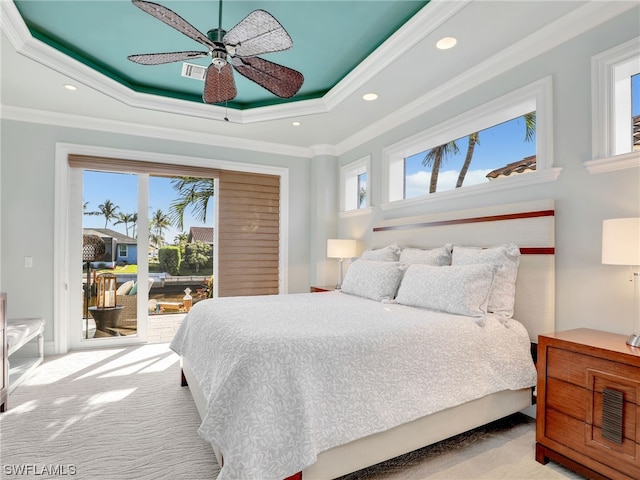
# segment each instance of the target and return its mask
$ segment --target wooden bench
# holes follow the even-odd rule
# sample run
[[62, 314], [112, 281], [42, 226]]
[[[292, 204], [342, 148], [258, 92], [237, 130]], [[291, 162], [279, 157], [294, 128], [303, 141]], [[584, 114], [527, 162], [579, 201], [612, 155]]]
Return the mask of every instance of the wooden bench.
[[6, 329], [7, 337], [9, 372], [8, 392], [10, 393], [23, 381], [31, 374], [36, 367], [42, 363], [44, 354], [43, 341], [43, 334], [45, 321], [41, 318], [18, 318], [14, 319], [7, 319]]

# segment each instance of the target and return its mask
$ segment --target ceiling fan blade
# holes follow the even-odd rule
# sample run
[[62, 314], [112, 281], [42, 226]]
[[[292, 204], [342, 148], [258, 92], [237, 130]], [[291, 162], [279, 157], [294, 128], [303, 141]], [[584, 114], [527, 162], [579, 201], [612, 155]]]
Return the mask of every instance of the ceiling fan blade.
[[169, 9], [161, 5], [144, 0], [132, 0], [133, 4], [142, 10], [156, 18], [194, 40], [212, 49], [215, 47], [212, 41], [205, 35], [199, 31], [176, 13]]
[[233, 71], [230, 64], [226, 63], [220, 70], [213, 64], [209, 65], [206, 75], [203, 96], [203, 101], [209, 104], [222, 103], [233, 99], [237, 94], [235, 83], [233, 77]]
[[251, 57], [243, 58], [235, 57], [231, 60], [233, 65], [239, 73], [263, 87], [275, 95], [282, 98], [289, 98], [296, 94], [302, 85], [304, 80], [303, 75], [297, 71], [274, 63], [258, 57]]
[[293, 43], [290, 36], [278, 21], [270, 14], [263, 10], [255, 10], [230, 30], [226, 34], [223, 38], [223, 43], [230, 46], [235, 50], [232, 54], [242, 57], [246, 57], [259, 55], [267, 53], [286, 50], [292, 47]]
[[208, 52], [190, 51], [186, 51], [182, 52], [159, 53], [130, 55], [127, 58], [131, 61], [144, 65], [155, 65], [187, 60], [204, 57], [208, 55]]

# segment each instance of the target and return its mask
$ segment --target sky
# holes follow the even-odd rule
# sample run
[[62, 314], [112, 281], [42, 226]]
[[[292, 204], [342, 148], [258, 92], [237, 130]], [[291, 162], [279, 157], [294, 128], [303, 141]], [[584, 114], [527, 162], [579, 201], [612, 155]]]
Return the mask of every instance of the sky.
[[[99, 205], [103, 204], [107, 199], [120, 208], [116, 212], [127, 213], [134, 213], [137, 209], [137, 176], [133, 174], [126, 174], [84, 171], [83, 202], [88, 202], [86, 212], [99, 211]], [[149, 202], [149, 219], [159, 208], [164, 214], [169, 214], [169, 209], [172, 202], [178, 196], [169, 179], [161, 177], [150, 177], [149, 188], [150, 195]], [[191, 226], [206, 226], [213, 227], [214, 223], [213, 215], [215, 199], [211, 200], [207, 212], [207, 225], [195, 219], [191, 213], [190, 207], [185, 213], [184, 222], [184, 232], [188, 233]], [[83, 215], [83, 228], [105, 228], [105, 219], [103, 215], [95, 216]], [[174, 227], [165, 231], [165, 244], [172, 244], [175, 238], [181, 231]], [[111, 220], [107, 228], [126, 234], [125, 224], [114, 225]]]
[[[535, 141], [524, 142], [525, 127], [522, 118], [518, 118], [487, 130], [480, 133], [480, 144], [476, 146], [470, 170], [467, 174], [464, 186], [487, 181], [486, 174], [491, 171], [535, 153]], [[98, 211], [98, 206], [108, 199], [119, 207], [119, 212], [132, 213], [137, 210], [137, 176], [132, 174], [116, 174], [85, 171], [83, 197], [84, 203], [88, 202], [86, 211]], [[420, 164], [425, 154], [419, 154], [407, 160], [407, 198], [428, 194], [431, 167], [424, 167]], [[170, 179], [159, 177], [150, 177], [150, 185], [149, 214], [150, 218], [157, 209], [161, 209], [163, 213], [168, 214], [170, 204], [178, 195], [170, 183]], [[467, 142], [466, 137], [458, 140], [459, 154], [448, 159], [439, 172], [437, 192], [455, 188], [458, 172], [466, 154]], [[214, 226], [213, 212], [215, 199], [213, 199], [207, 212], [207, 225], [194, 219], [189, 210], [185, 212], [184, 231], [188, 233], [190, 226]], [[640, 73], [632, 78], [632, 116], [640, 115]], [[104, 228], [105, 220], [103, 216], [85, 216], [82, 224], [86, 228]], [[165, 243], [173, 243], [174, 237], [181, 232], [175, 227], [165, 231]], [[110, 223], [107, 228], [126, 234], [124, 224], [116, 225]]]
[[[480, 132], [479, 141], [475, 148], [470, 168], [465, 177], [464, 186], [487, 182], [486, 175], [493, 170], [536, 153], [535, 137], [531, 142], [524, 142], [525, 126], [522, 117], [510, 121]], [[422, 152], [406, 159], [406, 199], [428, 194], [431, 172], [431, 166], [426, 167], [421, 164], [426, 152]], [[457, 155], [449, 156], [441, 167], [438, 176], [437, 191], [443, 191], [455, 188], [457, 178], [465, 157], [468, 144], [468, 138], [464, 137], [457, 140], [459, 151]], [[640, 115], [640, 73], [632, 78], [632, 116]]]

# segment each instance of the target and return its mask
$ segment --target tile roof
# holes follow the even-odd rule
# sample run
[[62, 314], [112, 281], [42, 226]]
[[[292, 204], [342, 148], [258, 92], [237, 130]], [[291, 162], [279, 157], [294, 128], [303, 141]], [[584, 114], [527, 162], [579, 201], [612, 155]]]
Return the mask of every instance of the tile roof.
[[490, 180], [505, 176], [508, 176], [515, 173], [516, 174], [523, 173], [528, 170], [531, 171], [536, 171], [536, 155], [532, 155], [524, 158], [518, 161], [510, 163], [505, 166], [498, 169], [491, 171], [485, 176]]
[[197, 241], [207, 244], [213, 244], [214, 240], [214, 227], [190, 227], [188, 238], [188, 243], [193, 243]]

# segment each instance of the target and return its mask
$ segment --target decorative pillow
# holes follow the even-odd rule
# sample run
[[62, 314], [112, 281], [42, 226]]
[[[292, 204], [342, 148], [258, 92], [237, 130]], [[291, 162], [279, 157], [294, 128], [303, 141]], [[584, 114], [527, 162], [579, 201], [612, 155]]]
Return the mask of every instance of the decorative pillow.
[[383, 248], [364, 251], [361, 256], [360, 260], [383, 261], [398, 262], [400, 254], [400, 249], [396, 243], [392, 244]]
[[432, 249], [406, 248], [402, 249], [399, 259], [400, 262], [408, 265], [413, 264], [423, 264], [437, 266], [446, 266], [451, 265], [451, 244], [445, 244], [443, 247]]
[[455, 314], [476, 317], [479, 324], [483, 325], [490, 291], [494, 276], [494, 267], [486, 264], [451, 266], [437, 266], [414, 264], [408, 267], [401, 282], [396, 299], [396, 303], [411, 306]]
[[116, 293], [118, 295], [127, 295], [133, 286], [135, 282], [133, 280], [129, 280], [120, 285], [121, 286], [117, 288]]
[[511, 318], [514, 312], [515, 296], [515, 286], [519, 264], [520, 251], [517, 245], [510, 243], [487, 248], [465, 247], [454, 245], [452, 256], [452, 265], [485, 264], [490, 264], [496, 266], [495, 278], [489, 298], [488, 312], [494, 313], [504, 318]]
[[380, 261], [370, 261], [356, 260], [350, 266], [347, 271], [341, 287], [342, 292], [378, 301], [385, 301], [392, 300], [396, 293], [406, 267], [398, 262]]
[[129, 289], [128, 295], [137, 295], [137, 291], [138, 287], [137, 282], [135, 282], [130, 290]]

